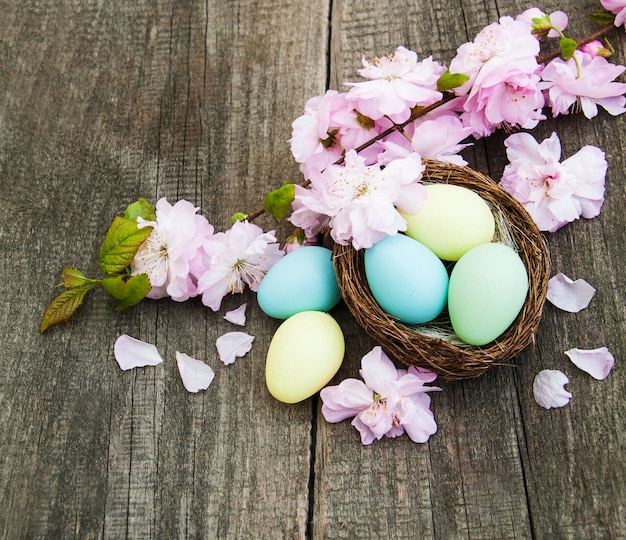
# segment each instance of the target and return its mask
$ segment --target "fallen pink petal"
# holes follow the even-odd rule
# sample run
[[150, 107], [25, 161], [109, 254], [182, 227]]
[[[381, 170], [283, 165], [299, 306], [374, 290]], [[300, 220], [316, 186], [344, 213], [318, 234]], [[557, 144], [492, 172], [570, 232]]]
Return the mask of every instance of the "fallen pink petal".
[[219, 337], [216, 341], [216, 345], [220, 359], [225, 365], [228, 365], [234, 363], [237, 357], [242, 357], [251, 350], [252, 344], [255, 337], [243, 332], [229, 332]]
[[564, 352], [576, 366], [598, 380], [603, 380], [608, 376], [612, 369], [614, 364], [614, 357], [607, 347], [603, 347], [595, 349], [586, 350], [575, 348]]
[[215, 374], [211, 367], [201, 361], [191, 357], [189, 355], [176, 351], [176, 358], [179, 371], [184, 386], [189, 392], [196, 393], [200, 390], [205, 390], [209, 387], [215, 376]]
[[124, 334], [118, 337], [114, 345], [114, 355], [119, 365], [122, 370], [129, 370], [137, 367], [154, 366], [164, 362], [155, 346], [127, 335]]
[[591, 301], [596, 291], [597, 290], [583, 279], [572, 280], [563, 273], [558, 273], [549, 280], [548, 284], [547, 299], [558, 308], [565, 311], [576, 313], [586, 308]]
[[246, 318], [245, 312], [246, 312], [247, 303], [243, 303], [239, 308], [226, 312], [224, 316], [224, 319], [233, 324], [240, 326], [245, 326]]
[[564, 385], [568, 384], [569, 380], [565, 374], [558, 370], [550, 370], [546, 369], [538, 373], [534, 380], [533, 387], [533, 392], [535, 399], [538, 404], [546, 409], [563, 407], [568, 404], [573, 395], [564, 389]]

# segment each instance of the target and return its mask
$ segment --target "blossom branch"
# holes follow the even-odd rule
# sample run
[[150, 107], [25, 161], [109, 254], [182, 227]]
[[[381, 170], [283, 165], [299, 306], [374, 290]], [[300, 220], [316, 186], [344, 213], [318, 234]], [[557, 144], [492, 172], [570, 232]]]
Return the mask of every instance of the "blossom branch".
[[[582, 46], [586, 44], [604, 37], [617, 27], [612, 23], [603, 27], [597, 31], [587, 36], [576, 42], [576, 48], [580, 48]], [[551, 53], [548, 53], [537, 57], [538, 63], [542, 64], [554, 59], [561, 55], [561, 50], [557, 49]]]
[[[385, 130], [370, 139], [355, 149], [355, 153], [359, 153], [372, 145], [382, 139], [397, 131], [400, 132], [412, 122], [438, 108], [456, 97], [454, 93], [450, 92], [446, 92], [443, 98], [428, 106], [417, 108], [413, 111], [407, 120], [399, 124], [394, 124]], [[266, 212], [266, 208], [260, 208], [255, 211], [244, 215], [248, 221], [252, 221]], [[339, 165], [343, 163], [345, 159], [345, 152], [340, 158], [333, 163], [333, 165]], [[307, 179], [297, 185], [305, 188], [310, 185], [310, 180]]]
[[[546, 64], [560, 56], [567, 60], [572, 58], [577, 65], [579, 77], [581, 69], [578, 58], [573, 55], [574, 51], [589, 43], [604, 37], [617, 27], [612, 23], [608, 24], [577, 41], [567, 38], [559, 28], [550, 23], [550, 19], [546, 16], [550, 26], [544, 28], [547, 36], [548, 30], [555, 30], [561, 37], [561, 48], [549, 53], [535, 56], [537, 64]], [[435, 110], [457, 97], [455, 93], [450, 90], [464, 81], [460, 81], [453, 86], [438, 88], [442, 93], [442, 98], [427, 106], [417, 106], [412, 109], [408, 118], [400, 123], [393, 124], [359, 146], [354, 148], [355, 153], [359, 153], [396, 132], [402, 133], [407, 126], [418, 119]], [[263, 214], [268, 212], [277, 217], [271, 207], [268, 211], [267, 205], [249, 214], [235, 214], [232, 220], [245, 220], [251, 221]], [[346, 152], [342, 151], [340, 157], [334, 161], [331, 165], [340, 165], [344, 163]], [[311, 184], [311, 180], [307, 179], [297, 185], [306, 188]], [[286, 185], [270, 194], [280, 195], [277, 192], [288, 186]], [[442, 79], [446, 76], [453, 77], [460, 75], [452, 75], [449, 70]], [[361, 83], [349, 83], [353, 86]], [[294, 184], [288, 184], [292, 189]], [[281, 209], [286, 205], [282, 204]]]

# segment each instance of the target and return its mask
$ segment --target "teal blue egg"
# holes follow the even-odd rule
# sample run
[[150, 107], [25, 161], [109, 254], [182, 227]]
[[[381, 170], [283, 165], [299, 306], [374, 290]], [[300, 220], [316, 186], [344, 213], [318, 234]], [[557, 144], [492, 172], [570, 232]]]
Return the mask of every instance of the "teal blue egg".
[[289, 253], [279, 260], [268, 272], [260, 284], [257, 294], [257, 300], [263, 312], [272, 317], [279, 319], [286, 319], [298, 313], [305, 311], [329, 311], [338, 303], [341, 297], [332, 260], [332, 251], [326, 248], [318, 246], [304, 246]]
[[440, 259], [428, 248], [416, 240], [402, 234], [387, 237], [364, 251], [365, 274], [371, 293], [383, 311], [408, 324], [421, 324], [436, 318], [443, 310], [447, 302], [448, 275], [445, 267]]
[[524, 305], [528, 290], [528, 277], [526, 267], [517, 253], [511, 248], [505, 245], [496, 243], [487, 243], [475, 247], [466, 252], [459, 260], [452, 271], [450, 278], [448, 301], [448, 309], [453, 329], [460, 339], [471, 345], [481, 346], [496, 340], [514, 321]]

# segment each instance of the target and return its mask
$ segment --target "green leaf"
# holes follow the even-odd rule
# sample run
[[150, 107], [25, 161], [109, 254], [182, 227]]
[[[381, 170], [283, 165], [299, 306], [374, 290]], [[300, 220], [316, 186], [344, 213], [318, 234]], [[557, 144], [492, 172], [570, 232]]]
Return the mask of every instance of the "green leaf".
[[76, 311], [83, 301], [88, 291], [97, 285], [97, 283], [91, 283], [81, 286], [72, 288], [65, 291], [55, 298], [45, 311], [40, 326], [40, 333], [44, 332], [53, 325], [67, 321]]
[[140, 198], [135, 202], [129, 205], [126, 210], [124, 216], [125, 218], [130, 220], [135, 221], [137, 217], [141, 217], [148, 221], [156, 221], [156, 214], [154, 209], [150, 203], [144, 198]]
[[244, 221], [247, 219], [248, 215], [239, 211], [231, 216], [231, 223], [233, 224], [239, 221]]
[[441, 92], [449, 91], [460, 86], [470, 79], [468, 75], [462, 74], [452, 74], [448, 69], [439, 79], [437, 82], [437, 90]]
[[542, 17], [532, 18], [532, 29], [531, 33], [541, 38], [545, 37], [553, 27], [549, 14], [544, 14]]
[[131, 277], [125, 276], [115, 276], [102, 280], [102, 285], [107, 292], [120, 301], [116, 307], [116, 311], [120, 311], [137, 304], [150, 292], [151, 288], [149, 277], [145, 274], [139, 274]]
[[577, 42], [573, 39], [564, 37], [560, 39], [560, 47], [562, 56], [565, 60], [569, 60], [573, 55], [577, 47]]
[[295, 185], [292, 183], [286, 183], [281, 187], [267, 194], [264, 205], [264, 210], [273, 216], [277, 220], [283, 219], [289, 212], [292, 203], [295, 197]]
[[62, 271], [61, 277], [62, 281], [61, 285], [67, 288], [73, 288], [82, 286], [88, 284], [98, 284], [100, 281], [88, 278], [79, 270], [75, 267], [71, 266], [65, 266]]
[[610, 24], [614, 24], [615, 18], [615, 14], [608, 12], [600, 12], [598, 13], [591, 13], [590, 16], [593, 21], [598, 24], [605, 26]]
[[151, 227], [138, 228], [136, 222], [128, 219], [117, 216], [114, 220], [107, 233], [100, 249], [100, 267], [104, 273], [109, 275], [123, 273], [132, 261], [138, 249], [143, 242], [149, 235], [152, 229]]

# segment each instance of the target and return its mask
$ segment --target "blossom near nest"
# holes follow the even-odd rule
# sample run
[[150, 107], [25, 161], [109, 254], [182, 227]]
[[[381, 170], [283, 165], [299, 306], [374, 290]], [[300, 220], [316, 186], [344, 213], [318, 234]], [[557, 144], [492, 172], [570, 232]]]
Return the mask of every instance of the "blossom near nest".
[[[69, 265], [62, 271], [63, 292], [53, 300], [41, 320], [41, 332], [72, 317], [88, 292], [100, 285], [118, 301], [118, 311], [136, 305], [145, 298], [184, 301], [197, 296], [212, 311], [220, 311], [223, 297], [250, 289], [261, 296], [263, 283], [282, 282], [297, 274], [297, 259], [308, 260], [311, 294], [298, 299], [297, 311], [305, 327], [293, 323], [291, 309], [281, 309], [280, 342], [268, 356], [268, 365], [279, 366], [280, 380], [266, 369], [268, 389], [287, 382], [285, 401], [296, 403], [322, 390], [323, 414], [331, 423], [352, 417], [364, 444], [405, 433], [416, 442], [425, 442], [437, 429], [430, 407], [429, 385], [437, 376], [452, 379], [478, 375], [491, 366], [504, 363], [532, 341], [546, 297], [571, 311], [584, 309], [590, 300], [589, 289], [568, 278], [549, 281], [549, 257], [540, 231], [552, 232], [580, 218], [594, 218], [601, 213], [607, 164], [603, 151], [589, 145], [563, 160], [557, 133], [540, 142], [527, 132], [512, 133], [504, 143], [509, 161], [499, 185], [468, 167], [460, 152], [475, 141], [503, 128], [510, 132], [529, 130], [550, 117], [579, 112], [591, 120], [602, 109], [614, 117], [626, 112], [626, 84], [617, 80], [626, 68], [610, 62], [611, 48], [599, 40], [624, 21], [624, 0], [601, 0], [606, 11], [593, 15], [603, 28], [577, 42], [566, 34], [568, 18], [561, 10], [547, 15], [535, 7], [515, 17], [503, 17], [482, 29], [472, 41], [462, 44], [448, 66], [401, 46], [388, 56], [362, 60], [361, 80], [345, 83], [347, 91], [331, 90], [307, 100], [303, 114], [293, 121], [290, 147], [305, 179], [301, 184], [287, 183], [268, 194], [261, 211], [234, 214], [232, 228], [218, 232], [190, 201], [158, 200], [154, 206], [140, 198], [112, 222], [100, 249], [100, 267], [105, 277], [93, 280]], [[406, 238], [415, 264], [411, 292], [438, 290], [426, 327], [394, 311], [376, 291], [393, 289], [374, 286], [369, 254], [392, 238]], [[363, 328], [381, 343], [362, 360], [361, 381], [351, 379], [327, 388], [344, 358], [343, 332], [327, 313], [342, 296]], [[477, 216], [463, 220], [474, 203], [457, 205], [463, 235], [456, 226], [443, 242], [449, 250], [440, 251], [440, 238], [419, 224], [437, 199], [432, 184], [461, 187], [465, 201], [477, 199]], [[124, 335], [116, 343], [115, 356], [123, 370], [163, 362], [155, 348]], [[193, 393], [209, 388], [215, 373], [206, 363], [177, 351], [176, 360], [185, 388]], [[552, 372], [537, 377], [536, 399], [543, 407], [564, 406], [569, 400], [566, 377]], [[607, 348], [567, 351], [573, 361], [598, 379], [607, 376], [614, 360]], [[484, 298], [518, 298], [512, 304], [480, 303], [480, 327], [494, 325], [492, 334], [477, 336], [463, 319], [463, 301], [474, 306], [483, 300], [458, 289], [461, 282], [466, 289], [482, 290]], [[250, 352], [255, 337], [232, 331], [218, 340], [217, 352], [225, 365]], [[288, 221], [296, 228], [282, 247], [273, 231], [266, 232], [251, 221], [264, 212]], [[324, 369], [315, 373], [301, 363], [288, 361], [294, 346], [307, 358], [324, 355]], [[291, 254], [317, 244], [321, 235], [329, 236], [335, 248], [298, 258]], [[468, 254], [486, 245], [500, 245], [474, 260], [491, 261], [491, 268], [478, 268]], [[224, 315], [234, 325], [245, 326], [245, 305]], [[469, 278], [495, 269], [489, 287], [498, 281], [499, 292]], [[557, 43], [558, 50], [541, 55], [543, 43]], [[406, 278], [408, 264], [388, 264]], [[408, 365], [408, 369], [396, 369], [389, 357]], [[289, 304], [298, 293], [284, 294], [284, 304]], [[389, 272], [387, 283], [402, 283]], [[438, 362], [444, 350], [447, 363]]]

